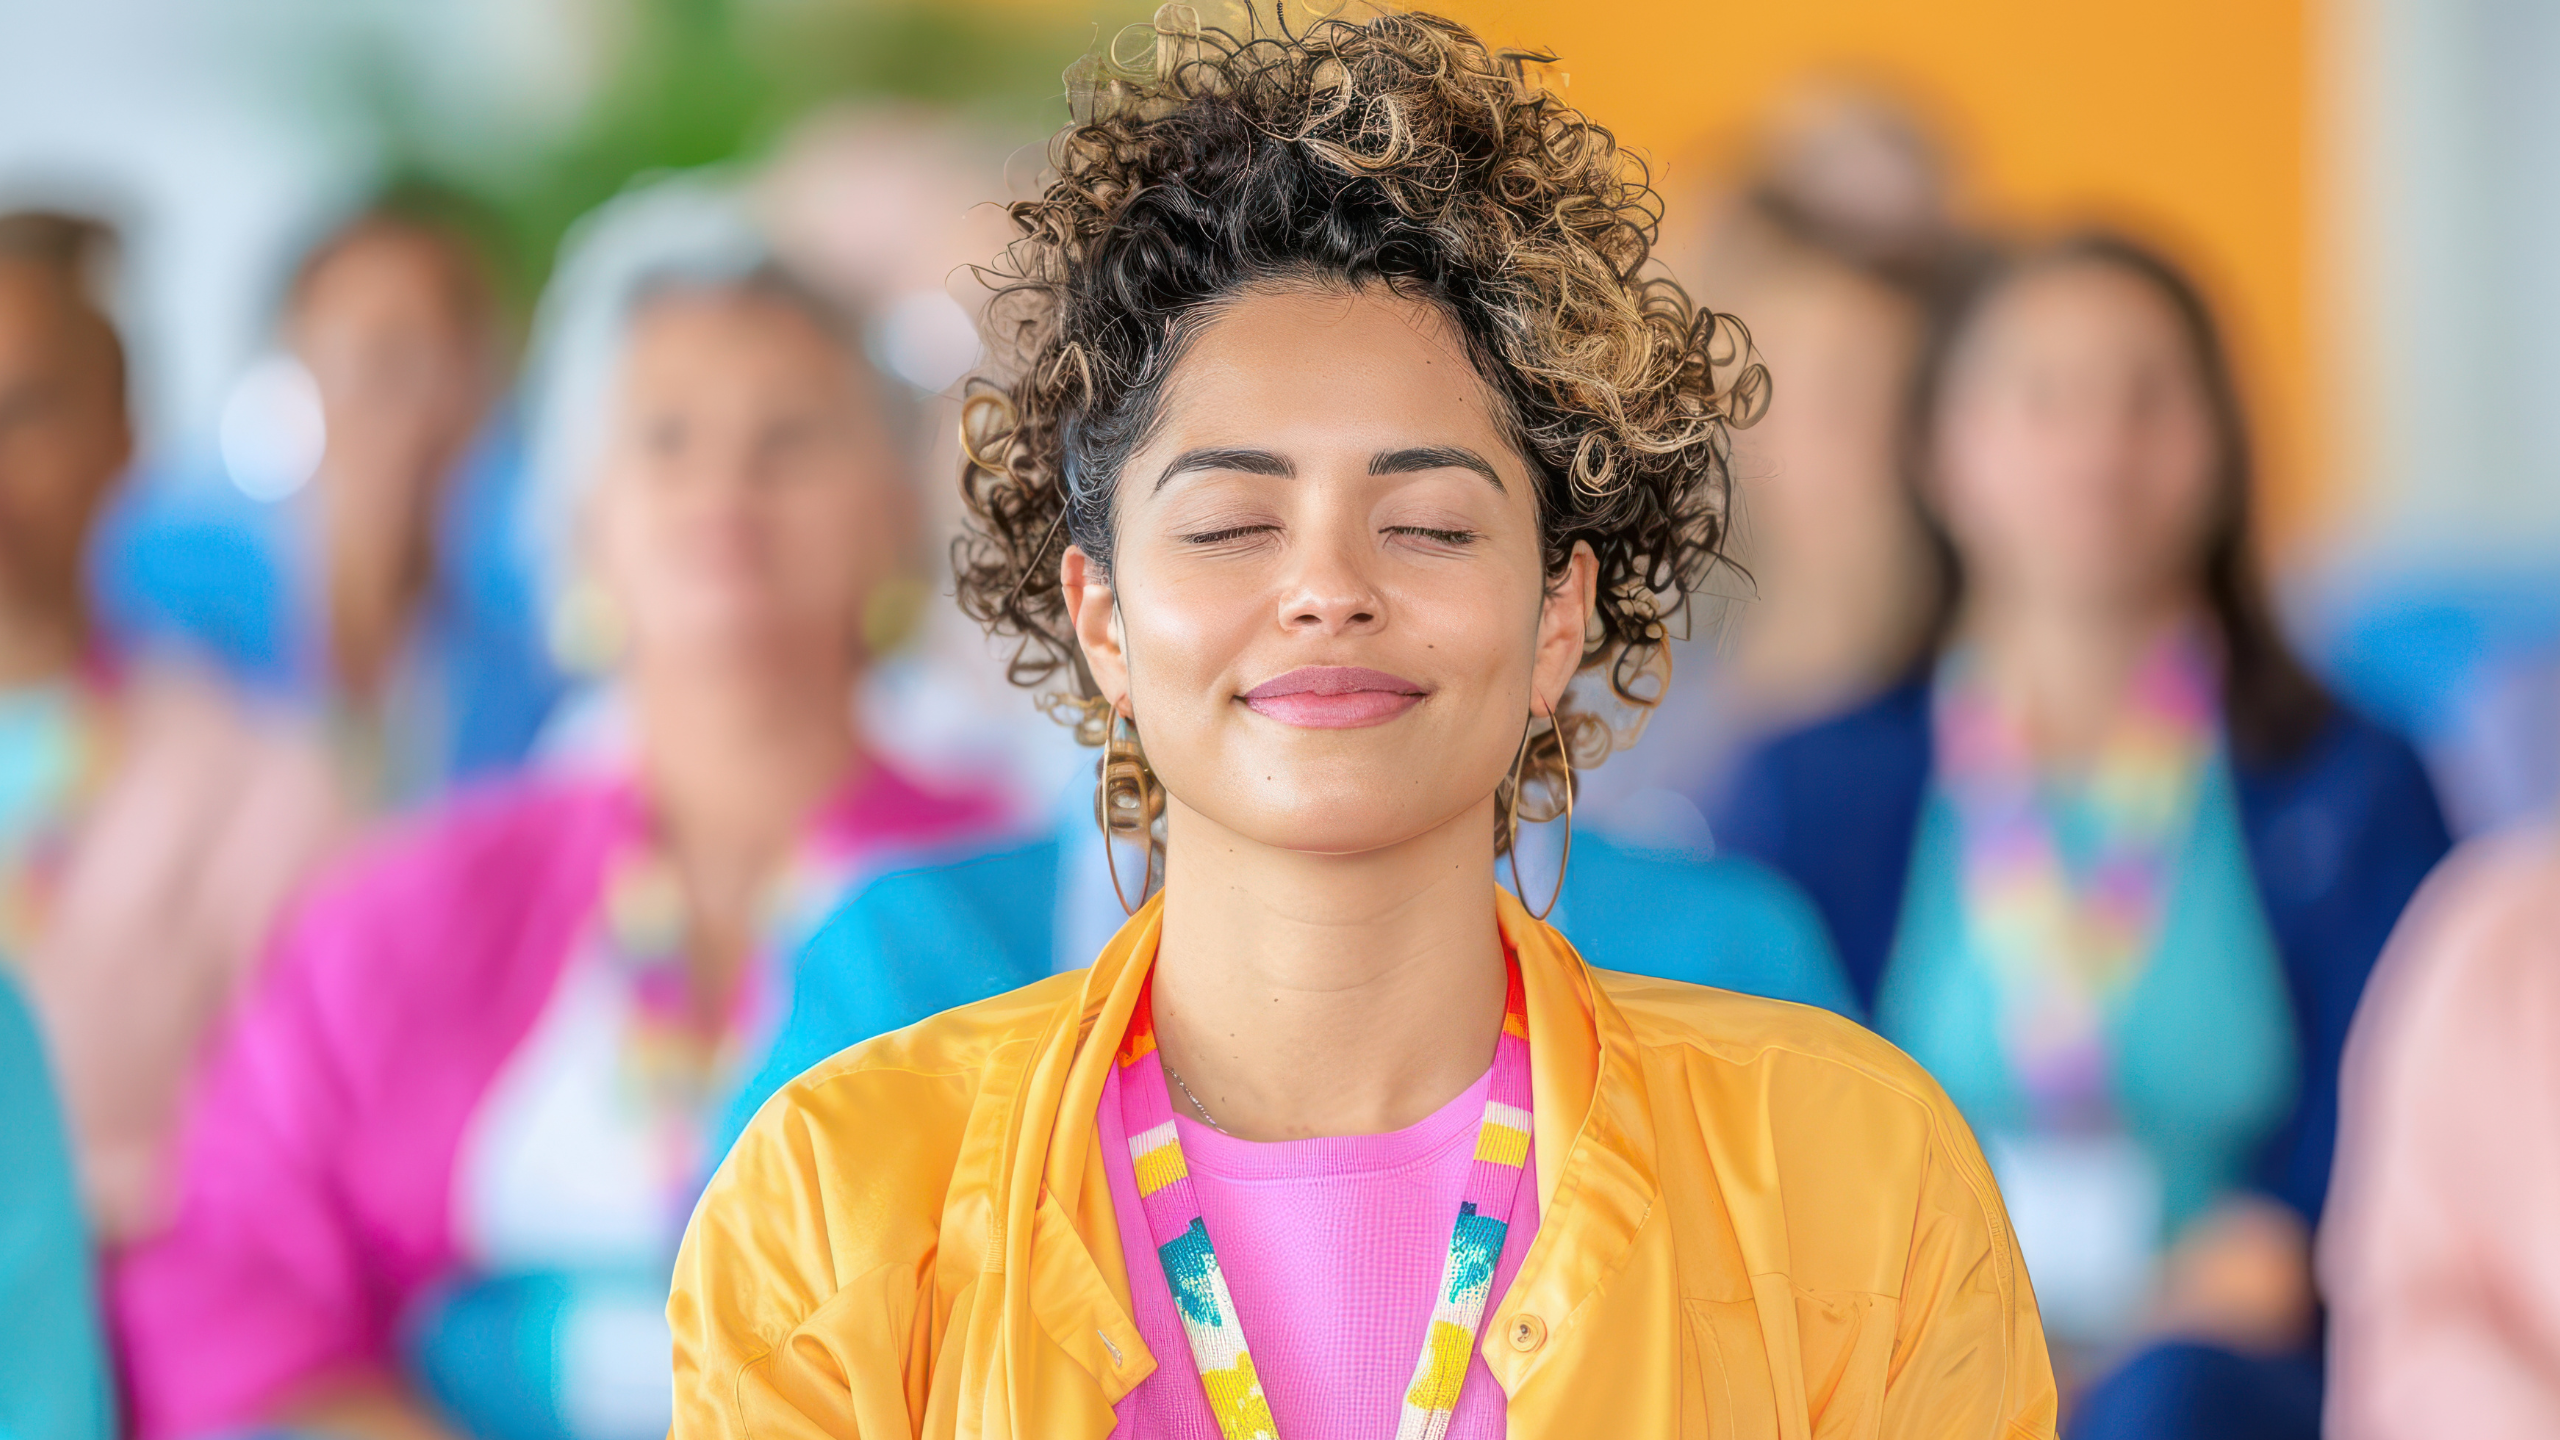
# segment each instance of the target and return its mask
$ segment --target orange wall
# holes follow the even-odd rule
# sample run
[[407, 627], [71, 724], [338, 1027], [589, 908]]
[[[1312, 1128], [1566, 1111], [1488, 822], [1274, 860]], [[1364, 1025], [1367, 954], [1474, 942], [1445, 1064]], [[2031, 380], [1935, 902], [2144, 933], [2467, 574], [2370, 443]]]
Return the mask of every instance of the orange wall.
[[2221, 301], [2256, 404], [2276, 531], [2298, 533], [2321, 506], [2324, 458], [2309, 441], [2326, 377], [2318, 373], [2309, 296], [2308, 140], [2312, 0], [1580, 0], [1423, 0], [1502, 44], [1547, 48], [1560, 54], [1567, 97], [1667, 169], [1666, 181], [1747, 130], [1752, 118], [1806, 74], [1874, 77], [1933, 111], [1956, 151], [1975, 213], [1982, 218], [2046, 224], [2093, 216], [2125, 221], [2173, 248]]

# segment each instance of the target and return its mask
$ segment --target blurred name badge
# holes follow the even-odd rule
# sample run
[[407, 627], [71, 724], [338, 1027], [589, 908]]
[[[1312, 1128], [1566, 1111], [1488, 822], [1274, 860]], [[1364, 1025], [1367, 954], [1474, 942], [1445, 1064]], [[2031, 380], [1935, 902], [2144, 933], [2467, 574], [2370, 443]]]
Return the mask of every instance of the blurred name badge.
[[2103, 1345], [2124, 1338], [2141, 1318], [2154, 1286], [2162, 1218], [2162, 1185], [2156, 1165], [2138, 1143], [2123, 1135], [1987, 1137], [1987, 1150], [2028, 1269], [2045, 1328], [2059, 1338], [2082, 1345]]

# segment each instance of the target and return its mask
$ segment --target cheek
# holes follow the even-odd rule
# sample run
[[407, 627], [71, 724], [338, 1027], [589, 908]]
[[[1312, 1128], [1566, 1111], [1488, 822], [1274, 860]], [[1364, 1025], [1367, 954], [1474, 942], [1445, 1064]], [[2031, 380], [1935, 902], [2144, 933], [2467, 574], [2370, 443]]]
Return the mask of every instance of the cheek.
[[1214, 714], [1227, 703], [1221, 687], [1230, 680], [1256, 679], [1236, 674], [1252, 644], [1269, 629], [1274, 602], [1253, 587], [1235, 584], [1232, 578], [1213, 574], [1160, 575], [1141, 564], [1125, 567], [1115, 579], [1124, 651], [1130, 671], [1131, 700], [1141, 714], [1171, 710], [1194, 715]]
[[2219, 505], [2219, 447], [2209, 424], [2199, 418], [2163, 429], [2155, 486], [2160, 530], [2185, 549], [2193, 550], [2213, 527]]
[[2036, 529], [2042, 504], [2049, 496], [2050, 465], [2046, 461], [2046, 438], [2013, 407], [1986, 407], [1950, 418], [1944, 426], [1939, 452], [1935, 500], [1946, 528], [1961, 541], [2001, 544]]

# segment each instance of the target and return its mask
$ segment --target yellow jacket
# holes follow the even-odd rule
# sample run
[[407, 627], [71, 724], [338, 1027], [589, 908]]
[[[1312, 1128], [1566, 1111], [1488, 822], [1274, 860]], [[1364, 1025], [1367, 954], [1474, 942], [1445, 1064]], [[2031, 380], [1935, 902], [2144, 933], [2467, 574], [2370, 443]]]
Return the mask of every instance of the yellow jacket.
[[[1965, 1124], [1926, 1073], [1883, 1041], [1826, 1011], [1588, 968], [1563, 939], [1497, 890], [1501, 927], [1517, 949], [1529, 1012], [1541, 1228], [1512, 1285], [1487, 1316], [1481, 1353], [1506, 1392], [1512, 1437], [1815, 1437], [2051, 1437], [2057, 1400], [2039, 1320], [1996, 1188]], [[1151, 903], [1092, 965], [851, 1048], [801, 1076], [766, 1105], [710, 1184], [681, 1249], [669, 1311], [677, 1359], [675, 1438], [827, 1436], [1098, 1440], [1113, 1429], [1113, 1405], [1158, 1364], [1139, 1337], [1094, 1124], [1104, 1076], [1156, 950], [1159, 911]]]

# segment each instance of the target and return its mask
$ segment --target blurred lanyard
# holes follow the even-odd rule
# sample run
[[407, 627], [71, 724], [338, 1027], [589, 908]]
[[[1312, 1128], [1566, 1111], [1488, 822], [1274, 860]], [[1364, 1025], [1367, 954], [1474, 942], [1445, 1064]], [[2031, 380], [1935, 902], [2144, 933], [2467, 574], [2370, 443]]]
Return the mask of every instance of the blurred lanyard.
[[776, 999], [776, 966], [789, 961], [823, 921], [850, 879], [855, 863], [850, 847], [819, 832], [803, 838], [787, 867], [765, 886], [756, 935], [734, 995], [715, 1030], [703, 1025], [687, 948], [695, 938], [681, 873], [650, 830], [635, 797], [632, 830], [608, 861], [594, 940], [628, 999], [619, 1070], [626, 1090], [654, 1131], [661, 1181], [679, 1216], [688, 1212], [712, 1159], [705, 1150], [724, 1098], [768, 1037]]
[[21, 964], [43, 930], [51, 898], [66, 865], [76, 824], [103, 783], [113, 745], [110, 730], [114, 713], [102, 674], [0, 692], [0, 957]]
[[1956, 807], [1962, 839], [1961, 878], [1970, 940], [1998, 990], [2007, 1054], [2037, 1125], [2062, 1131], [2108, 1128], [2114, 1111], [2106, 1022], [2147, 961], [2192, 819], [2201, 778], [2218, 742], [2219, 695], [2209, 651], [2199, 637], [2182, 630], [2163, 642], [2141, 663], [2125, 706], [2085, 770], [2062, 776], [2041, 768], [2020, 718], [1987, 689], [1976, 653], [1959, 649], [1942, 662], [1935, 689], [1938, 784]]

